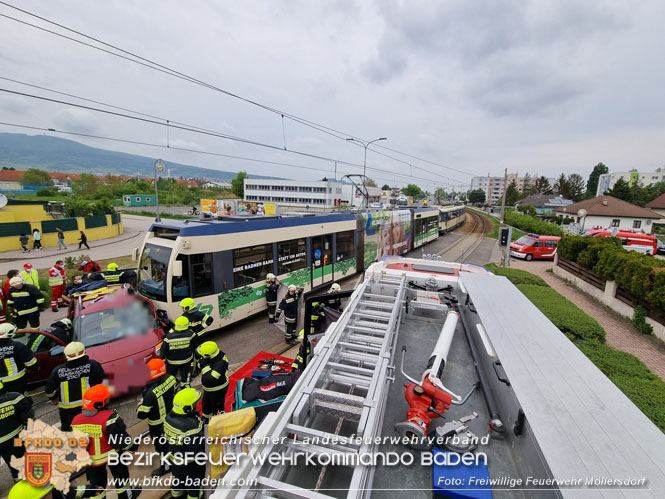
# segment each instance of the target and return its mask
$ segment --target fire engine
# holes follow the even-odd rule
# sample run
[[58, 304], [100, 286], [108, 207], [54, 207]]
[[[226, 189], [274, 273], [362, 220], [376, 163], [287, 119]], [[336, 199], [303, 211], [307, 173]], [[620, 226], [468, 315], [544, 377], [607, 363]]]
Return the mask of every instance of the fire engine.
[[657, 238], [655, 236], [639, 231], [623, 230], [599, 228], [595, 228], [586, 232], [585, 235], [593, 237], [619, 237], [625, 250], [637, 251], [649, 255], [653, 255], [657, 254], [658, 246]]
[[561, 238], [556, 236], [541, 235], [530, 233], [513, 242], [510, 246], [510, 252], [511, 256], [529, 261], [533, 259], [545, 259], [554, 258], [557, 250], [558, 243]]

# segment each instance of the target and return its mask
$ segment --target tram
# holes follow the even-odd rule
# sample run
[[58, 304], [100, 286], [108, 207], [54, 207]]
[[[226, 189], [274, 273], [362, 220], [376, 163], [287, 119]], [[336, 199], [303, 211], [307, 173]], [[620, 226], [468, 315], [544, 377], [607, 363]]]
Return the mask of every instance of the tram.
[[450, 205], [448, 206], [440, 206], [438, 207], [440, 215], [439, 220], [439, 233], [444, 234], [456, 228], [464, 223], [466, 215], [465, 214], [465, 205]]

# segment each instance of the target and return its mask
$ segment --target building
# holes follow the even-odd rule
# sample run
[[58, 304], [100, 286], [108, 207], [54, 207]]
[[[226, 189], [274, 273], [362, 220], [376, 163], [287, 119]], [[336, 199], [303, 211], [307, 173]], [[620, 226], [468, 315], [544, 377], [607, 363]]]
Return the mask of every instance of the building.
[[[502, 196], [506, 187], [514, 180], [519, 190], [523, 191], [526, 186], [534, 185], [539, 176], [537, 175], [532, 176], [527, 174], [521, 178], [517, 173], [508, 173], [507, 178], [507, 185], [505, 182], [507, 177], [503, 176], [490, 177], [492, 176], [480, 177], [473, 177], [471, 183], [471, 190], [475, 190], [479, 189], [485, 192], [487, 204], [493, 205], [497, 204], [499, 200]], [[547, 178], [552, 186], [556, 182], [556, 178]]]
[[25, 171], [13, 170], [0, 170], [0, 190], [5, 191], [18, 191], [22, 190], [22, 186], [20, 180], [21, 176], [25, 173]]
[[638, 181], [643, 186], [651, 185], [660, 182], [665, 182], [665, 168], [658, 168], [654, 171], [650, 172], [639, 172], [635, 169], [625, 172], [619, 172], [604, 174], [600, 175], [596, 195], [599, 196], [612, 189], [618, 180], [622, 178], [631, 185]]
[[529, 205], [534, 207], [538, 215], [550, 213], [557, 209], [557, 208], [567, 206], [573, 204], [573, 200], [566, 199], [559, 195], [535, 194], [522, 199], [515, 204], [516, 207], [520, 205]]
[[644, 207], [660, 215], [661, 216], [660, 220], [653, 222], [660, 224], [665, 224], [665, 193], [650, 202]]
[[[605, 195], [586, 200], [556, 209], [556, 213], [565, 216], [574, 216], [577, 224], [584, 230], [594, 227], [615, 228], [622, 230], [640, 230], [646, 233], [651, 233], [653, 222], [661, 218], [660, 214], [654, 212], [608, 195]], [[586, 210], [586, 217], [579, 217], [578, 212], [582, 209]]]
[[123, 205], [128, 207], [141, 206], [155, 206], [156, 204], [155, 196], [151, 194], [134, 194], [130, 195], [123, 195]]
[[228, 182], [212, 181], [208, 181], [201, 186], [204, 188], [214, 188], [231, 189], [232, 185], [232, 184]]
[[336, 181], [310, 181], [263, 179], [250, 179], [244, 179], [244, 200], [249, 201], [278, 203], [283, 206], [306, 207], [325, 209], [331, 209], [344, 204], [352, 204], [352, 185]]

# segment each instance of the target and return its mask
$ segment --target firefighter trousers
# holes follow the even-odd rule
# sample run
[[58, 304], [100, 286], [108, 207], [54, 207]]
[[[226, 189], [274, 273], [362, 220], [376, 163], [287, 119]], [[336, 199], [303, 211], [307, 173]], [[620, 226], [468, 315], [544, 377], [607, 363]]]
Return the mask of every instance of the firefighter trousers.
[[227, 388], [216, 391], [203, 391], [202, 402], [202, 414], [204, 418], [209, 418], [215, 415], [219, 412], [224, 412], [225, 398], [226, 398]]
[[71, 424], [75, 416], [81, 413], [81, 406], [77, 406], [79, 407], [65, 408], [59, 407], [59, 413], [61, 424], [61, 431], [72, 431]]
[[164, 436], [163, 428], [163, 424], [159, 423], [161, 424], [149, 425], [149, 434], [154, 445], [155, 451], [161, 454], [165, 454], [168, 450], [168, 445]]
[[94, 488], [101, 486], [106, 489], [108, 482], [107, 466], [116, 482], [115, 487], [115, 491], [119, 499], [130, 499], [137, 496], [130, 487], [128, 480], [123, 483], [122, 481], [129, 478], [129, 470], [127, 466], [121, 463], [112, 466], [105, 464], [86, 468], [86, 477]]
[[269, 302], [267, 303], [268, 309], [268, 313], [269, 323], [273, 323], [276, 322], [275, 317], [277, 302]]
[[27, 387], [27, 378], [25, 374], [19, 378], [11, 381], [3, 381], [4, 389], [5, 387], [6, 392], [16, 392], [24, 395]]
[[295, 318], [291, 321], [285, 316], [285, 341], [289, 342], [296, 339], [296, 328], [297, 324]]
[[179, 379], [181, 387], [189, 387], [193, 368], [193, 362], [189, 362], [184, 364], [170, 364], [167, 359], [166, 366], [167, 375], [173, 375], [177, 380]]
[[5, 461], [9, 468], [13, 479], [15, 482], [18, 478], [18, 470], [14, 469], [11, 465], [11, 457], [15, 456], [19, 458], [23, 457], [25, 453], [25, 448], [23, 445], [19, 446], [14, 446], [14, 440], [12, 439], [8, 441], [0, 444], [0, 454], [3, 460]]
[[[172, 465], [171, 472], [173, 476], [174, 480], [171, 492], [172, 498], [185, 499], [197, 499], [203, 496], [200, 484], [206, 473], [206, 467], [193, 462], [185, 465]], [[192, 483], [192, 485], [184, 485], [187, 483]]]
[[26, 329], [28, 322], [30, 325], [30, 329], [36, 330], [39, 329], [40, 323], [40, 314], [38, 310], [29, 314], [21, 315], [16, 316], [16, 320], [15, 324], [18, 329]]

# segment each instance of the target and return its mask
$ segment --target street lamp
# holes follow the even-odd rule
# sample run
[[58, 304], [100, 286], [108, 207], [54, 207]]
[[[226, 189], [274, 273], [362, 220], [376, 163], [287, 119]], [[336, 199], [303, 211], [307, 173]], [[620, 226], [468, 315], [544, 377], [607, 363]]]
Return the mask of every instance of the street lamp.
[[387, 140], [387, 138], [383, 137], [381, 137], [368, 142], [366, 142], [362, 140], [354, 138], [346, 138], [347, 141], [351, 141], [358, 142], [362, 144], [365, 150], [364, 157], [364, 161], [363, 176], [366, 177], [366, 165], [367, 149], [369, 145], [373, 143], [378, 141]]
[[159, 210], [158, 193], [158, 172], [162, 173], [166, 170], [166, 166], [163, 160], [159, 159], [155, 161], [154, 170], [155, 168], [155, 175], [154, 179], [156, 202], [156, 217], [155, 222], [161, 222]]
[[582, 218], [582, 235], [584, 235], [584, 230], [585, 220], [588, 213], [587, 210], [583, 209], [579, 209], [577, 213], [578, 217]]

